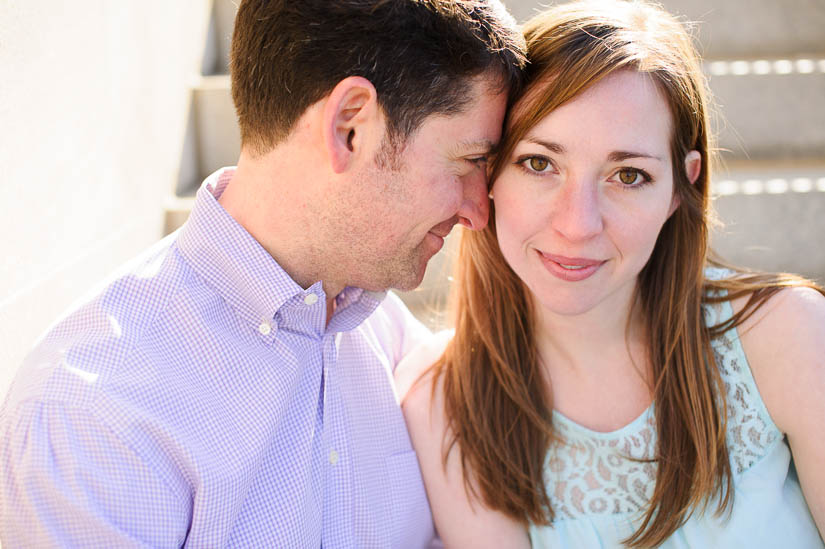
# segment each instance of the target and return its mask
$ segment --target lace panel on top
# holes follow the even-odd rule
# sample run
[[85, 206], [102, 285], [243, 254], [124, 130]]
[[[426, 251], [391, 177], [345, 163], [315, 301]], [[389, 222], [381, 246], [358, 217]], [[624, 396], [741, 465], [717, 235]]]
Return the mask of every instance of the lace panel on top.
[[[563, 442], [552, 447], [547, 458], [545, 474], [557, 520], [643, 512], [653, 493], [657, 467], [654, 462], [643, 462], [654, 458], [656, 443], [654, 405], [650, 406], [640, 417], [621, 429], [608, 433], [600, 433], [587, 429], [558, 413], [554, 413], [554, 427]], [[724, 383], [727, 399], [727, 444], [733, 472], [736, 477], [746, 471], [767, 454], [770, 447], [783, 436], [771, 419], [759, 395], [735, 328], [712, 341], [713, 352]], [[705, 316], [709, 327], [731, 316], [732, 310], [728, 302], [705, 307]]]

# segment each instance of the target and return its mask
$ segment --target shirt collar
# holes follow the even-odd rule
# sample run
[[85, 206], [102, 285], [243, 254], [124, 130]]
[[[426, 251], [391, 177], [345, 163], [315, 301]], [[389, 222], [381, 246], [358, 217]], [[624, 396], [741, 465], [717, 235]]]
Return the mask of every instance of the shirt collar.
[[[272, 320], [281, 308], [292, 300], [302, 300], [310, 293], [316, 294], [319, 301], [326, 300], [321, 284], [317, 283], [307, 290], [303, 289], [286, 273], [272, 256], [219, 204], [218, 200], [235, 174], [235, 168], [223, 168], [209, 176], [198, 190], [192, 210], [177, 239], [177, 247], [184, 258], [203, 279], [213, 287], [246, 320], [257, 328], [261, 322]], [[378, 306], [386, 293], [367, 292], [359, 288], [347, 287], [336, 299], [336, 312], [328, 328], [334, 331], [346, 331], [355, 328]], [[311, 331], [319, 335], [324, 331], [323, 326], [317, 326]], [[320, 315], [314, 324], [322, 320], [325, 325], [325, 315]]]
[[373, 312], [386, 296], [386, 292], [374, 292], [368, 291], [355, 287], [346, 287], [336, 298], [336, 310], [334, 315], [330, 322], [329, 329], [336, 332], [343, 331], [348, 331], [354, 329], [367, 317]]

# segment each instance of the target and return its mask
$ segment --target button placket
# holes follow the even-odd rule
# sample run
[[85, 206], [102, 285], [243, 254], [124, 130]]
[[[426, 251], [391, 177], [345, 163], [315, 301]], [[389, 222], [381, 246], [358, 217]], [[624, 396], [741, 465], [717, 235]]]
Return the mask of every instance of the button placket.
[[323, 347], [323, 363], [324, 375], [326, 380], [325, 385], [324, 413], [325, 415], [325, 437], [327, 441], [328, 454], [328, 462], [331, 467], [338, 465], [342, 457], [337, 446], [336, 427], [340, 427], [335, 416], [335, 412], [336, 406], [332, 395], [335, 391], [334, 386], [334, 363], [337, 355], [335, 341], [335, 336], [329, 334], [324, 338]]

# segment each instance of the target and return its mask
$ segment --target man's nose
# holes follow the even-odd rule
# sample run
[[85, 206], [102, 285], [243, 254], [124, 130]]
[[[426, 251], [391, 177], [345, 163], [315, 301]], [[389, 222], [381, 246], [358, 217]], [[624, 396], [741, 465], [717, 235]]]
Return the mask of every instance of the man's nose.
[[489, 200], [487, 190], [487, 178], [485, 170], [477, 170], [477, 171], [462, 178], [463, 193], [463, 197], [461, 205], [457, 213], [461, 224], [472, 230], [481, 230], [487, 225], [489, 214]]

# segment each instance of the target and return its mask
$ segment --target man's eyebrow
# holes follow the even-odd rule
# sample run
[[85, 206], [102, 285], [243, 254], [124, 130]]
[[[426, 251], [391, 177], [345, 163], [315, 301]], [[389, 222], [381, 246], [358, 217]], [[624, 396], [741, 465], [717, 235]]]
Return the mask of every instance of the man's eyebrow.
[[651, 154], [641, 152], [629, 151], [612, 151], [608, 156], [608, 160], [612, 162], [621, 162], [633, 158], [647, 158], [662, 161], [661, 157]]
[[487, 139], [481, 139], [483, 140], [471, 141], [461, 141], [455, 146], [456, 156], [463, 156], [469, 152], [481, 154], [490, 154], [498, 145]]

